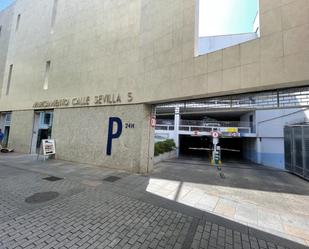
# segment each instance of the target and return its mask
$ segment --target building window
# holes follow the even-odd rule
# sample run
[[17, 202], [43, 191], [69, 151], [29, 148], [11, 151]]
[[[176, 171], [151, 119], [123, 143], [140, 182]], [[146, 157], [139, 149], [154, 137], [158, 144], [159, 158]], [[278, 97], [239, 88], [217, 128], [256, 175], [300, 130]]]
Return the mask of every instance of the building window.
[[52, 121], [52, 114], [50, 113], [45, 113], [44, 118], [44, 123], [42, 124], [47, 125], [51, 125]]
[[260, 34], [259, 15], [259, 0], [245, 0], [247, 1], [239, 0], [197, 0], [198, 9], [197, 10], [197, 43], [198, 48], [196, 52], [199, 55], [208, 53], [232, 46], [258, 38]]
[[47, 61], [46, 64], [45, 74], [44, 81], [43, 89], [45, 90], [49, 90], [48, 89], [49, 73], [51, 64], [51, 61]]
[[41, 112], [40, 115], [40, 123], [39, 127], [42, 129], [47, 129], [52, 126], [53, 117], [53, 113], [51, 112]]
[[57, 14], [58, 0], [54, 0], [53, 8], [52, 12], [51, 27], [51, 33], [55, 32], [54, 31], [54, 27]]
[[6, 95], [9, 95], [10, 88], [12, 75], [13, 68], [13, 64], [11, 64], [9, 70], [9, 72], [7, 84]]
[[11, 113], [6, 113], [5, 116], [5, 126], [10, 126], [12, 117]]
[[18, 14], [17, 18], [16, 27], [16, 31], [18, 31], [20, 23], [21, 15], [22, 14]]

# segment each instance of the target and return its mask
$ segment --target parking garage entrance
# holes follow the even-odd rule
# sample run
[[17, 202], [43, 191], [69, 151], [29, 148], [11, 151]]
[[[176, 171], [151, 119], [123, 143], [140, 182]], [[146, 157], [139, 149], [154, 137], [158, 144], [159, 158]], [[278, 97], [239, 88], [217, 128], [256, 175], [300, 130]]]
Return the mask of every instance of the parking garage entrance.
[[[212, 151], [214, 147], [213, 140], [211, 136], [196, 136], [180, 135], [179, 140], [179, 152], [180, 156], [189, 156], [204, 158], [211, 161], [212, 157]], [[241, 138], [219, 138], [219, 144], [221, 153], [221, 157], [226, 161], [231, 161], [236, 160], [238, 161], [243, 160], [242, 152], [243, 154], [243, 143]]]
[[[222, 163], [233, 161], [248, 161], [284, 170], [285, 169], [284, 128], [285, 124], [293, 124], [301, 122], [309, 122], [309, 86], [302, 87], [251, 93], [186, 101], [163, 104], [156, 106], [156, 123], [155, 140], [156, 142], [168, 139], [174, 139], [176, 146], [177, 157], [195, 157], [210, 161], [213, 157], [214, 148], [217, 148], [221, 153]], [[213, 137], [213, 132], [218, 133], [218, 147], [214, 146]]]
[[[254, 114], [249, 111], [217, 112], [208, 112], [206, 111], [202, 113], [180, 113], [173, 118], [171, 115], [157, 115], [157, 120], [158, 122], [156, 130], [157, 139], [168, 138], [175, 140], [178, 146], [178, 157], [190, 157], [203, 159], [210, 162], [213, 158], [213, 151], [216, 147], [220, 153], [221, 158], [225, 161], [230, 160], [235, 161], [243, 160], [243, 138], [246, 137], [254, 138], [254, 129], [253, 118], [250, 123], [250, 118]], [[218, 134], [218, 143], [214, 145], [213, 140], [213, 134]], [[248, 117], [248, 121], [244, 120]]]

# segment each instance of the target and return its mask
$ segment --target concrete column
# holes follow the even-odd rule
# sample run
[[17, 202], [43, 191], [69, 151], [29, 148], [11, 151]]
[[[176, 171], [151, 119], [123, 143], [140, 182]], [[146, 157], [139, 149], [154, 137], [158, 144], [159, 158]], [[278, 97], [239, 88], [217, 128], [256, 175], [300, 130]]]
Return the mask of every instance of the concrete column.
[[32, 138], [33, 128], [33, 124], [34, 112], [32, 111], [14, 111], [12, 114], [12, 120], [10, 130], [9, 143], [9, 147], [20, 153], [30, 153], [30, 147]]
[[174, 124], [174, 139], [176, 146], [176, 154], [178, 158], [179, 156], [179, 131], [180, 119], [179, 106], [177, 106], [175, 107]]
[[154, 150], [155, 128], [156, 127], [152, 127], [150, 121], [153, 116], [154, 112], [153, 107], [149, 105], [143, 105], [142, 108], [143, 115], [142, 118], [142, 122], [140, 122], [142, 130], [141, 135], [141, 147], [140, 149], [141, 153], [139, 167], [132, 171], [142, 174], [148, 174], [152, 172], [153, 168]]

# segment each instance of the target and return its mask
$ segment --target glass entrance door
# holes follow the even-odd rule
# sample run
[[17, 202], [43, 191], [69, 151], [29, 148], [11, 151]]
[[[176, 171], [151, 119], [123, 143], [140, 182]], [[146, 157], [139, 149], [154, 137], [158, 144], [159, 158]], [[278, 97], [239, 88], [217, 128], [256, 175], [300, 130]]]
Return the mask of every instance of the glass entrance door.
[[5, 126], [4, 131], [4, 138], [2, 142], [2, 145], [5, 149], [8, 145], [9, 134], [10, 130], [10, 126]]

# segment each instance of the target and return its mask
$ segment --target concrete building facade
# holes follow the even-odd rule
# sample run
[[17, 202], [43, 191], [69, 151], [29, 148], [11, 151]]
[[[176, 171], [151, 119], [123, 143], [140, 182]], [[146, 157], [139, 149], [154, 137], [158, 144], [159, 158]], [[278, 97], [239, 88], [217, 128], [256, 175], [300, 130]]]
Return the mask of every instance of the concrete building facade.
[[[9, 113], [11, 117], [8, 144], [19, 152], [32, 153], [38, 139], [50, 136], [56, 140], [57, 154], [58, 159], [77, 161], [143, 173], [152, 171], [154, 129], [150, 121], [154, 113], [154, 105], [161, 103], [211, 97], [309, 85], [309, 0], [259, 0], [259, 16], [260, 24], [259, 35], [254, 39], [206, 54], [200, 55], [197, 18], [198, 8], [198, 1], [186, 0], [133, 0], [129, 1], [117, 0], [93, 0], [89, 1], [57, 0], [18, 0], [11, 7], [0, 12], [0, 24], [2, 28], [0, 39], [0, 111], [3, 119]], [[112, 145], [111, 154], [105, 150]], [[0, 125], [4, 127], [4, 120]]]

